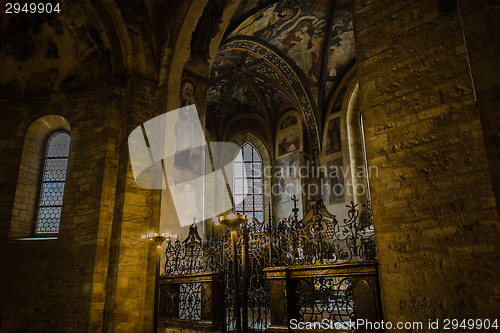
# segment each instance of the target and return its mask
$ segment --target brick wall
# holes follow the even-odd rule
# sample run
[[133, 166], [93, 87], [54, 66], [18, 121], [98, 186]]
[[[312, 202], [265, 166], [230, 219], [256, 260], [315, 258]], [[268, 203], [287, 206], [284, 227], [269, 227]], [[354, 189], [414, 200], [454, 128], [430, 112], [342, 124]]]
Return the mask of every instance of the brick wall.
[[370, 179], [384, 314], [386, 320], [424, 320], [431, 319], [492, 317], [498, 314], [500, 306], [498, 281], [499, 267], [499, 222], [492, 187], [481, 122], [475, 104], [460, 23], [457, 10], [444, 12], [439, 9], [439, 2], [429, 0], [407, 1], [357, 0], [354, 7], [354, 19], [361, 106], [365, 119], [366, 144], [368, 165], [379, 167], [379, 177]]

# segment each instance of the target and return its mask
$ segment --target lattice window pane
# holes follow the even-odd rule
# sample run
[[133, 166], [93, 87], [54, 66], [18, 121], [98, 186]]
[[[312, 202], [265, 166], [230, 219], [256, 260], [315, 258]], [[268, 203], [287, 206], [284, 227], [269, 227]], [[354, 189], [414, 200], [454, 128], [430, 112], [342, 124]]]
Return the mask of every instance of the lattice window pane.
[[244, 178], [243, 169], [243, 163], [234, 163], [233, 168], [234, 177], [238, 179], [240, 179]]
[[255, 195], [254, 198], [254, 204], [255, 210], [260, 211], [264, 210], [263, 209], [263, 199], [261, 195]]
[[42, 191], [43, 195], [41, 196], [40, 205], [41, 207], [52, 206], [50, 207], [57, 206], [62, 206], [62, 202], [64, 187], [64, 182], [44, 182], [42, 186]]
[[257, 150], [254, 150], [253, 159], [254, 163], [260, 163], [262, 162], [262, 158], [260, 154]]
[[68, 157], [69, 151], [70, 138], [68, 134], [64, 133], [58, 133], [51, 138], [48, 145], [47, 152], [47, 158], [58, 157]]
[[246, 210], [247, 209], [253, 211], [253, 204], [254, 200], [253, 196], [249, 195], [245, 198], [244, 202]]
[[244, 196], [242, 195], [235, 194], [234, 197], [235, 204], [239, 207], [241, 206], [242, 209], [243, 206], [243, 202]]
[[262, 177], [261, 173], [262, 171], [262, 167], [261, 163], [254, 163], [253, 165], [252, 172], [252, 176], [256, 178], [260, 178]]
[[47, 159], [46, 164], [46, 170], [44, 176], [44, 181], [64, 181], [65, 179], [66, 172], [67, 166], [67, 158], [55, 158], [53, 159]]
[[253, 163], [251, 162], [245, 161], [244, 166], [244, 170], [245, 176], [247, 179], [252, 177], [253, 171], [252, 173]]
[[59, 229], [59, 225], [63, 199], [63, 195], [65, 183], [69, 152], [70, 140], [70, 136], [65, 133], [57, 133], [49, 139], [46, 152], [42, 185], [41, 188], [39, 208], [37, 219], [36, 233], [43, 234], [57, 233]]
[[243, 160], [247, 161], [252, 160], [253, 150], [254, 149], [251, 145], [247, 144], [245, 144], [242, 148]]
[[234, 187], [233, 191], [236, 193], [242, 193], [243, 189], [244, 181], [242, 178], [238, 179], [239, 178], [235, 178], [234, 181]]
[[251, 182], [247, 180], [247, 182], [245, 182], [243, 187], [244, 193], [248, 195], [253, 194], [251, 187], [252, 187]]
[[254, 184], [253, 189], [255, 194], [262, 194], [262, 185], [260, 181], [258, 181], [254, 182]]
[[37, 233], [57, 233], [59, 229], [59, 224], [61, 211], [61, 207], [41, 207], [39, 211], [37, 225]]
[[255, 213], [255, 218], [260, 222], [262, 222], [264, 219], [264, 213], [262, 212], [259, 212]]
[[243, 163], [243, 157], [242, 152], [243, 151], [239, 150], [234, 160], [235, 163]]
[[[236, 154], [233, 172], [234, 184], [233, 194], [235, 199], [235, 212], [247, 215], [249, 222], [254, 217], [258, 218], [262, 222], [264, 216], [263, 209], [263, 192], [262, 188], [263, 184], [262, 173], [262, 158], [260, 154], [252, 145], [247, 143], [241, 147], [237, 154]], [[246, 182], [242, 182], [242, 178], [246, 178]], [[239, 202], [244, 198], [243, 204]]]

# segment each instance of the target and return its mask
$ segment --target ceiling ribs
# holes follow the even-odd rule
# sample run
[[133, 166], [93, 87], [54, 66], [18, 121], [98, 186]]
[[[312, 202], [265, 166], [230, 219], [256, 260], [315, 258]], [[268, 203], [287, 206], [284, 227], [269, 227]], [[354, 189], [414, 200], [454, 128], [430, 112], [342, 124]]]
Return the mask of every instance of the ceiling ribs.
[[264, 114], [268, 123], [272, 125], [273, 123], [270, 118], [270, 112], [266, 102], [264, 98], [261, 94], [259, 90], [256, 86], [252, 79], [251, 79], [244, 73], [242, 73], [243, 78], [246, 80], [255, 96], [260, 104]]
[[213, 79], [214, 80], [209, 81], [209, 86], [210, 86], [222, 80], [228, 76], [235, 73], [232, 71], [228, 71], [225, 73], [220, 75]]
[[249, 69], [246, 70], [247, 73], [255, 76], [272, 85], [280, 91], [287, 97], [291, 100], [292, 100], [296, 97], [292, 94], [286, 89], [278, 82], [262, 74]]
[[220, 138], [222, 134], [222, 126], [224, 122], [225, 114], [227, 110], [227, 105], [232, 95], [232, 91], [234, 87], [238, 74], [237, 72], [233, 72], [227, 88], [225, 96], [222, 104], [220, 117], [219, 122], [219, 128], [218, 132]]

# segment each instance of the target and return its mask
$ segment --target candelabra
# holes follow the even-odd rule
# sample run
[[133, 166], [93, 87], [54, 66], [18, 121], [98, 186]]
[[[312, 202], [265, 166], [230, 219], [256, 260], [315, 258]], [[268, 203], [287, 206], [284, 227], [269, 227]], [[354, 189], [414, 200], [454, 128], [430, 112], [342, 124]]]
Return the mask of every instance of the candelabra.
[[155, 280], [154, 303], [154, 310], [153, 329], [153, 333], [157, 333], [158, 329], [159, 313], [159, 287], [160, 269], [161, 247], [162, 243], [171, 236], [167, 233], [168, 234], [162, 233], [152, 233], [152, 232], [146, 235], [144, 234], [140, 237], [144, 239], [149, 239], [155, 242], [157, 251], [156, 252], [156, 271]]

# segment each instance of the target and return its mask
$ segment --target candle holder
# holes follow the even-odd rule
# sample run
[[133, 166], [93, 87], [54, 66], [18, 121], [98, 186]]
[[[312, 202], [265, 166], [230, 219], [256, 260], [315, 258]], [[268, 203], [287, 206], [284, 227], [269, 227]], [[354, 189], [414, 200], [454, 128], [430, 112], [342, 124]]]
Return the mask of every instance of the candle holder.
[[141, 235], [141, 238], [145, 239], [149, 239], [155, 242], [156, 246], [156, 271], [155, 280], [154, 303], [154, 310], [153, 329], [153, 333], [157, 333], [158, 329], [159, 311], [159, 288], [160, 268], [161, 246], [166, 239], [172, 237], [167, 233], [155, 233], [149, 232], [151, 233]]

